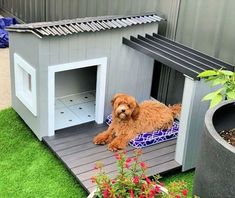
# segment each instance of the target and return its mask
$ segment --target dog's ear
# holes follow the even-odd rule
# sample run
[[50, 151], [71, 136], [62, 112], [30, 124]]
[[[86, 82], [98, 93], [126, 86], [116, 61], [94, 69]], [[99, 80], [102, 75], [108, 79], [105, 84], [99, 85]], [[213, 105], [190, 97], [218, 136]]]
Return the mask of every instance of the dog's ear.
[[137, 119], [139, 114], [140, 108], [137, 102], [136, 101], [136, 106], [133, 112], [132, 112], [131, 116], [134, 120]]
[[111, 101], [112, 107], [114, 104], [116, 99], [121, 96], [125, 94], [119, 93], [118, 93], [114, 95]]

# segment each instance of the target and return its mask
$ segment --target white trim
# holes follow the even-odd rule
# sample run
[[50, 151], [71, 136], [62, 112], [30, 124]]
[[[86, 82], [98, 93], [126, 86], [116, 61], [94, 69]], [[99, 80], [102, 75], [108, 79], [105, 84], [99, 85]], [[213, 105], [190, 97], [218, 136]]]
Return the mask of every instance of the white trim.
[[48, 131], [48, 136], [53, 136], [54, 134], [54, 121], [55, 111], [54, 107], [55, 97], [55, 73], [58, 72], [70, 70], [83, 68], [93, 66], [97, 66], [97, 72], [96, 93], [96, 106], [95, 117], [95, 121], [99, 124], [103, 123], [104, 119], [104, 115], [105, 95], [106, 80], [107, 66], [107, 57], [93, 59], [82, 61], [65, 64], [53, 65], [48, 67]]
[[183, 96], [182, 107], [180, 119], [179, 133], [177, 139], [176, 150], [175, 159], [181, 166], [183, 163], [183, 162], [185, 154], [185, 149], [187, 138], [189, 134], [189, 128], [191, 120], [191, 116], [193, 104], [192, 105], [195, 93], [196, 81], [189, 77], [185, 76], [185, 80]]
[[[18, 54], [14, 53], [14, 68], [15, 88], [15, 92], [16, 96], [29, 110], [34, 116], [37, 116], [37, 104], [36, 85], [36, 72], [35, 68], [34, 68], [21, 57]], [[31, 77], [31, 86], [30, 84], [31, 90], [28, 90], [29, 86], [28, 77], [29, 74]]]

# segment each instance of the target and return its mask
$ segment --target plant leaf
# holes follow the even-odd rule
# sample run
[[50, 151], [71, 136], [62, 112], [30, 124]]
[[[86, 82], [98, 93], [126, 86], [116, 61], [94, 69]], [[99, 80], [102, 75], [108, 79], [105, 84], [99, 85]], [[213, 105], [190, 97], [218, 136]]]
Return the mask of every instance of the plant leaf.
[[231, 92], [227, 92], [228, 99], [235, 99], [235, 91], [229, 91]]
[[234, 74], [234, 72], [227, 70], [220, 70], [221, 73], [227, 76], [233, 76]]
[[208, 94], [202, 98], [202, 101], [209, 100], [211, 100], [223, 90], [223, 88], [221, 88], [217, 90]]
[[217, 78], [218, 79], [214, 79], [212, 83], [212, 86], [216, 86], [217, 85], [222, 84], [222, 85], [226, 83], [226, 80], [225, 79]]
[[214, 107], [215, 106], [221, 102], [223, 98], [222, 94], [218, 94], [213, 98], [212, 99], [210, 103], [210, 108]]
[[197, 76], [199, 77], [203, 77], [201, 78], [212, 76], [217, 75], [217, 71], [213, 70], [207, 70], [202, 72]]

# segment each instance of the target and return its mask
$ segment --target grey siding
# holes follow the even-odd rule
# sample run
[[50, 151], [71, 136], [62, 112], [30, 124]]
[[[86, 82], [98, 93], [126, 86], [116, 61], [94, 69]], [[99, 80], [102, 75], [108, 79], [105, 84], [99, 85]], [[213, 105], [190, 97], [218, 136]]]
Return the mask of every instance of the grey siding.
[[218, 1], [210, 0], [197, 0], [199, 1], [191, 0], [181, 0], [181, 4], [179, 18], [176, 40], [186, 45], [194, 48], [201, 51], [225, 61], [234, 64], [235, 62], [234, 52], [235, 50], [235, 19], [234, 21], [235, 15], [234, 9], [235, 7], [235, 1], [231, 0], [222, 0]]
[[[19, 55], [33, 67], [37, 69], [37, 68], [39, 64], [39, 60], [38, 56], [34, 56], [39, 53], [39, 39], [33, 35], [29, 33], [24, 34], [20, 34], [10, 33], [10, 44], [11, 48], [10, 48], [11, 80], [11, 84], [12, 102], [12, 106], [21, 117], [26, 123], [35, 133], [40, 139], [40, 120], [41, 116], [40, 111], [40, 106], [44, 104], [41, 104], [37, 99], [37, 116], [34, 116], [15, 95], [15, 89], [14, 68], [14, 60], [13, 56], [15, 52]], [[37, 97], [39, 100], [40, 96], [40, 92], [39, 90], [40, 84], [40, 76], [38, 71], [36, 71], [37, 91]], [[27, 40], [27, 48], [26, 45], [25, 40], [26, 42]]]
[[0, 0], [0, 8], [4, 9], [3, 10], [8, 12], [15, 16], [21, 20], [25, 22], [45, 21], [46, 20], [45, 15], [46, 17], [45, 9], [46, 7], [45, 6], [46, 0]]
[[40, 40], [39, 49], [39, 61], [40, 83], [39, 92], [44, 94], [40, 94], [40, 111], [41, 115], [40, 124], [40, 136], [42, 137], [47, 135], [48, 120], [48, 78], [47, 80], [49, 66], [97, 58], [108, 57], [106, 90], [105, 109], [105, 116], [107, 116], [111, 111], [110, 101], [113, 95], [118, 92], [126, 92], [135, 96], [140, 101], [150, 98], [150, 93], [154, 60], [122, 44], [122, 36], [128, 37], [131, 35], [150, 33], [158, 31], [158, 23], [147, 24], [120, 29], [110, 30], [100, 32], [76, 34], [64, 37], [65, 36], [57, 37], [46, 37]]

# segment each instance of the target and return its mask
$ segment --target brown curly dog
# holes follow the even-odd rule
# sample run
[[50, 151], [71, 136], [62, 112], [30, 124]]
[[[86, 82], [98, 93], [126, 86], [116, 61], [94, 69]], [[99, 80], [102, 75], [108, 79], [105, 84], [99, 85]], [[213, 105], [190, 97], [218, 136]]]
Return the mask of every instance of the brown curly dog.
[[150, 132], [156, 130], [162, 129], [166, 129], [172, 127], [173, 122], [175, 118], [179, 116], [181, 109], [181, 105], [177, 104], [168, 107], [162, 103], [155, 101], [145, 101], [138, 105], [134, 97], [124, 94], [120, 93], [115, 95], [111, 101], [113, 109], [112, 116], [112, 122], [107, 130], [97, 135], [93, 140], [94, 144], [108, 144], [108, 150], [115, 151], [123, 149], [127, 146], [128, 142], [139, 134], [145, 132]]

